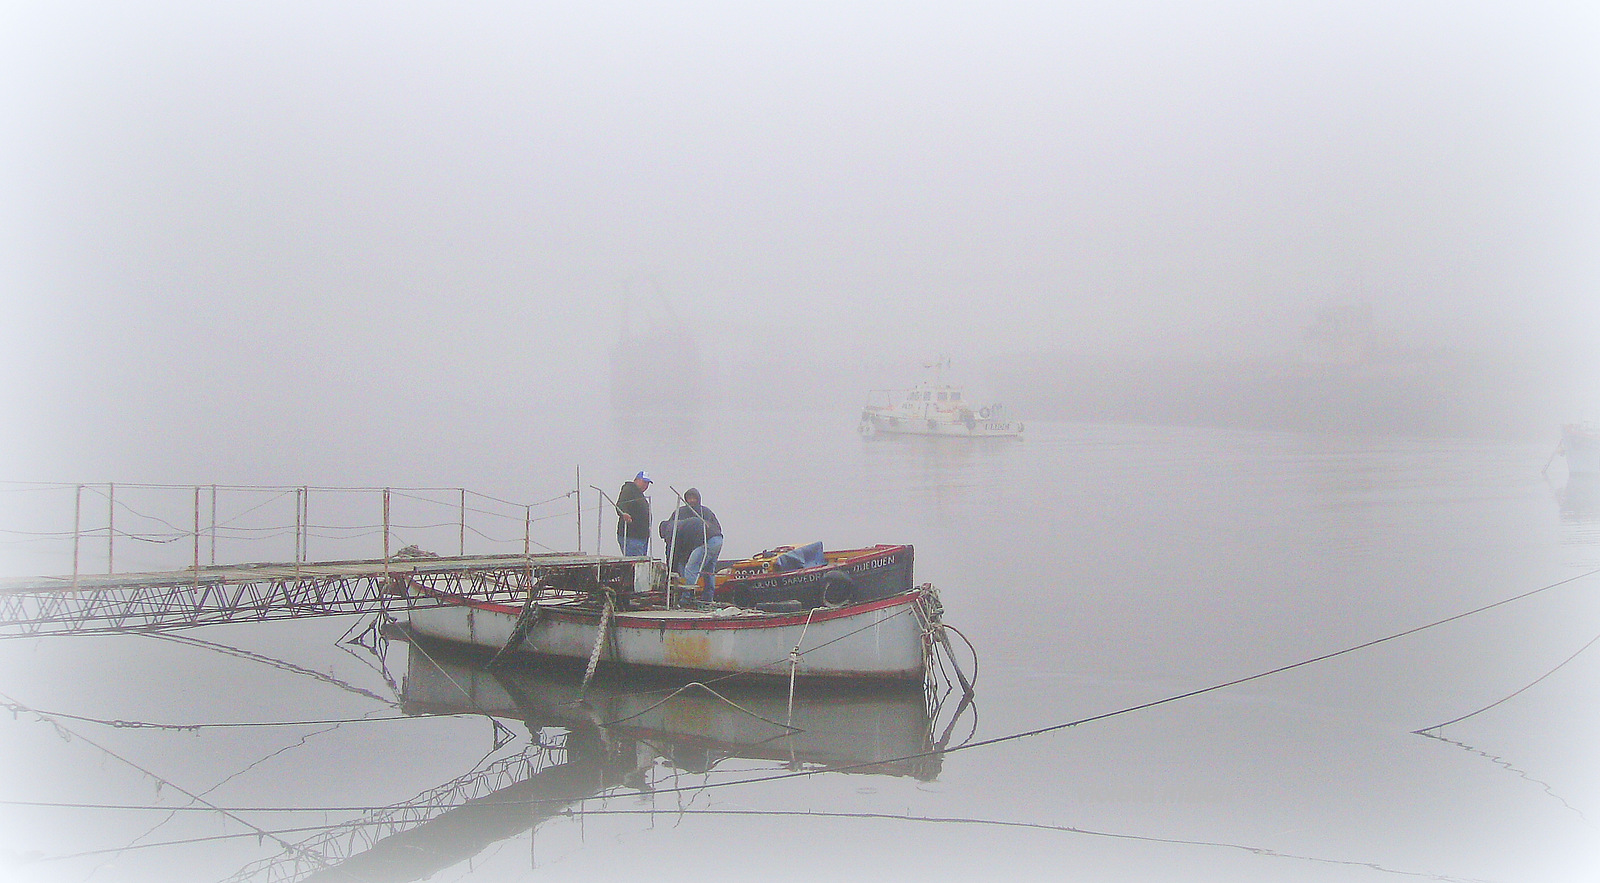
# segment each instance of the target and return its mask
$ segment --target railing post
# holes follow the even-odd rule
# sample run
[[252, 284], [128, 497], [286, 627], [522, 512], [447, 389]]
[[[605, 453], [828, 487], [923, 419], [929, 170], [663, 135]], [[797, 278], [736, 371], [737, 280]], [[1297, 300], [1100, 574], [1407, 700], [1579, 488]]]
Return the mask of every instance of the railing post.
[[525, 506], [525, 524], [524, 547], [524, 554], [525, 558], [530, 556], [531, 552], [531, 506]]
[[460, 488], [460, 516], [459, 527], [460, 531], [459, 536], [459, 556], [465, 557], [465, 531], [466, 509], [466, 492], [464, 488]]
[[80, 552], [81, 508], [83, 485], [76, 485], [75, 490], [74, 523], [73, 540], [73, 557], [72, 585], [75, 590], [78, 585], [80, 569]]
[[108, 483], [108, 526], [107, 530], [108, 546], [108, 574], [114, 574], [114, 525], [115, 491], [114, 483]]
[[310, 533], [309, 516], [309, 486], [302, 486], [301, 491], [301, 516], [302, 533], [301, 550], [302, 560], [309, 562], [309, 537]]
[[297, 589], [301, 584], [301, 566], [305, 551], [304, 546], [304, 540], [306, 535], [304, 527], [305, 497], [305, 488], [295, 488], [295, 548], [294, 571], [294, 583]]
[[390, 556], [390, 489], [386, 487], [382, 489], [383, 552], [385, 576], [388, 577]]
[[211, 487], [211, 497], [210, 514], [211, 518], [210, 533], [210, 564], [214, 566], [216, 562], [217, 518], [217, 487], [214, 483]]
[[200, 566], [200, 502], [201, 486], [194, 486], [193, 522], [193, 566], [196, 584], [198, 580], [198, 573]]
[[581, 466], [575, 466], [575, 488], [574, 492], [575, 506], [575, 522], [577, 545], [577, 550], [580, 555], [583, 551], [583, 535], [581, 496]]
[[602, 555], [604, 550], [603, 535], [604, 511], [606, 503], [611, 501], [601, 488], [592, 485], [588, 487], [597, 492], [596, 556]]

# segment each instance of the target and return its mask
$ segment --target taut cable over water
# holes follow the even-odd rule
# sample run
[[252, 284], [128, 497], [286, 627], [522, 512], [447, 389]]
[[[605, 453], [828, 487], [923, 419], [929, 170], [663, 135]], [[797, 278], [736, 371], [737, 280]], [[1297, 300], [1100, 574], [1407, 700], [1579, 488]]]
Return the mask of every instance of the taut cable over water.
[[1439, 730], [1468, 719], [1487, 711], [1525, 692], [1563, 668], [1600, 641], [1600, 635], [1596, 635], [1576, 651], [1548, 671], [1511, 693], [1480, 708], [1452, 719], [1413, 731], [1415, 735], [1435, 736]]

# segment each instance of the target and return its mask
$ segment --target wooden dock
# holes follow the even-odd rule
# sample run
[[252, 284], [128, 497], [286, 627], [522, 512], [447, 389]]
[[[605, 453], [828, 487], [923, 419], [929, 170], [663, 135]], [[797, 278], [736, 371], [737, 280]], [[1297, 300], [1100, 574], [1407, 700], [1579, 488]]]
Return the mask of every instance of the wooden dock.
[[271, 563], [196, 567], [176, 571], [88, 576], [34, 577], [0, 580], [0, 638], [176, 629], [215, 624], [380, 612], [409, 606], [414, 586], [503, 603], [521, 603], [536, 583], [566, 590], [646, 589], [659, 568], [647, 559], [573, 553], [543, 553], [516, 555], [397, 558], [305, 563]]

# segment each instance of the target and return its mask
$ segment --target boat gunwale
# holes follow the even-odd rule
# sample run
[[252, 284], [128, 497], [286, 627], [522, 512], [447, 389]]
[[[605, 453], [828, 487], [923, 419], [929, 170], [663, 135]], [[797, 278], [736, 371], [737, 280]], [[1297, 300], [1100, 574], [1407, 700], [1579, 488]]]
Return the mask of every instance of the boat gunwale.
[[[842, 550], [833, 554], [840, 555], [853, 552], [862, 553], [827, 562], [823, 564], [789, 571], [758, 571], [746, 573], [731, 573], [716, 585], [719, 592], [732, 583], [771, 578], [783, 578], [820, 572], [892, 555], [898, 550], [911, 548], [910, 544], [881, 544], [863, 549]], [[729, 562], [730, 567], [744, 562]]]
[[[670, 610], [638, 612], [616, 612], [613, 622], [616, 628], [699, 631], [741, 629], [783, 628], [843, 619], [916, 602], [926, 593], [927, 585], [921, 585], [904, 592], [866, 602], [838, 607], [819, 607], [796, 613], [759, 613], [722, 617], [662, 617], [651, 615], [674, 612]], [[480, 600], [419, 586], [425, 594], [443, 600], [448, 606], [463, 607], [512, 616], [520, 615], [520, 606]], [[540, 605], [541, 616], [577, 623], [598, 622], [600, 610], [579, 610], [551, 605]]]

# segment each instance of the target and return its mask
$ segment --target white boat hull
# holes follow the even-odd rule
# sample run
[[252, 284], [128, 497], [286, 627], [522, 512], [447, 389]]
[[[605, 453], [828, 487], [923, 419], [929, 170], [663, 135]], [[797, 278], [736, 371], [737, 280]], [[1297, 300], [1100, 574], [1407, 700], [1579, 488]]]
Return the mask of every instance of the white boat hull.
[[[714, 612], [689, 609], [617, 613], [613, 618], [599, 658], [613, 663], [694, 671], [788, 677], [791, 669], [790, 651], [798, 648], [793, 669], [796, 677], [913, 680], [923, 678], [927, 651], [920, 603], [932, 587], [925, 586], [903, 594], [839, 608], [817, 608], [804, 613], [772, 614], [727, 607]], [[415, 635], [499, 652], [511, 640], [520, 608], [430, 592], [414, 598], [409, 625]], [[554, 604], [540, 607], [540, 614], [511, 652], [587, 661], [596, 647], [601, 613]]]
[[1024, 428], [1022, 421], [975, 419], [970, 423], [956, 419], [924, 418], [917, 417], [909, 418], [867, 411], [863, 413], [859, 429], [860, 433], [865, 436], [884, 434], [963, 437], [1000, 437], [1021, 435]]

